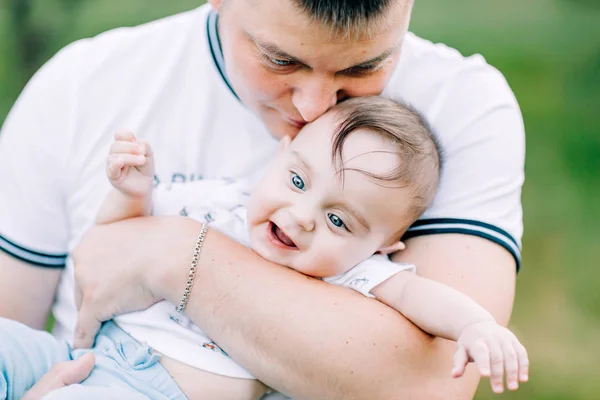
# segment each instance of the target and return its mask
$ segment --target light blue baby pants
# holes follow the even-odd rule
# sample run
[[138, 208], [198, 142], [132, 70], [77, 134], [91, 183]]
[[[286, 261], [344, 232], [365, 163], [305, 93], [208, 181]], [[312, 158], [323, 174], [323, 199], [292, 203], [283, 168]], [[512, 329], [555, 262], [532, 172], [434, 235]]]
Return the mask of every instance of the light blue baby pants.
[[120, 399], [143, 400], [186, 400], [185, 396], [171, 377], [158, 361], [159, 356], [153, 353], [149, 347], [139, 343], [112, 322], [103, 324], [93, 349], [74, 350], [64, 341], [58, 340], [47, 332], [35, 330], [12, 320], [0, 318], [0, 400], [18, 400], [56, 363], [79, 358], [88, 352], [94, 352], [96, 363], [91, 375], [81, 383], [56, 390], [44, 397], [44, 400], [63, 400], [80, 399], [91, 400]]

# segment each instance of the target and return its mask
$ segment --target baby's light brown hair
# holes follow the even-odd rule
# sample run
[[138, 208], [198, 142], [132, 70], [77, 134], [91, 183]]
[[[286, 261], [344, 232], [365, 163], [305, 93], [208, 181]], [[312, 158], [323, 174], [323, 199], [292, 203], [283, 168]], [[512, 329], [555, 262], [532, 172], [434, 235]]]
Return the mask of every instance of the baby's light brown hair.
[[342, 159], [343, 145], [348, 136], [360, 129], [371, 131], [390, 139], [396, 146], [399, 159], [398, 167], [384, 175], [375, 175], [367, 171], [358, 171], [372, 178], [379, 183], [386, 186], [408, 188], [411, 192], [412, 204], [410, 204], [406, 224], [398, 230], [402, 235], [408, 227], [420, 217], [433, 200], [439, 184], [443, 163], [443, 157], [441, 147], [428, 122], [416, 109], [402, 102], [378, 96], [354, 98], [341, 102], [333, 109], [338, 125], [332, 139], [332, 158], [342, 176], [345, 170]]

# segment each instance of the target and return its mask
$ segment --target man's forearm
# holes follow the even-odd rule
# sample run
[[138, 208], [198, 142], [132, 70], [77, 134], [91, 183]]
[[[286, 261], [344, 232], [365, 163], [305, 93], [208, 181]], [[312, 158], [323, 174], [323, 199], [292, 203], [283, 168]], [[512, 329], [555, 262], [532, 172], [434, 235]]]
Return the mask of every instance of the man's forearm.
[[[200, 256], [200, 262], [194, 287], [186, 311], [187, 315], [235, 359], [263, 382], [297, 399], [387, 399], [415, 397], [418, 392], [425, 393], [427, 389], [410, 378], [421, 368], [429, 368], [428, 363], [418, 364], [406, 362], [417, 356], [430, 359], [438, 344], [392, 309], [375, 301], [363, 297], [350, 290], [333, 286], [267, 262], [252, 251], [211, 229], [206, 238]], [[201, 226], [188, 220], [180, 230], [182, 236], [191, 236], [182, 241], [182, 247], [175, 249], [176, 259], [171, 260], [171, 268], [159, 277], [154, 286], [163, 288], [159, 294], [175, 304], [179, 303], [187, 277], [193, 244]]]

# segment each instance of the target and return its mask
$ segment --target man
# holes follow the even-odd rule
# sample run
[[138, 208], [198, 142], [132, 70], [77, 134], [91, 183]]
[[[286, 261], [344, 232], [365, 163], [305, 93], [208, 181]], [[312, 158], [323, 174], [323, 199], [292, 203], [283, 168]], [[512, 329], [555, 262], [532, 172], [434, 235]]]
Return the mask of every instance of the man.
[[[76, 345], [90, 345], [100, 320], [145, 307], [162, 298], [179, 303], [200, 224], [184, 217], [140, 219], [92, 229], [85, 237], [108, 186], [103, 173], [103, 157], [115, 130], [126, 126], [159, 150], [157, 183], [216, 177], [238, 178], [258, 175], [282, 136], [292, 135], [344, 98], [377, 94], [403, 98], [423, 112], [439, 135], [446, 156], [446, 167], [435, 203], [404, 237], [408, 249], [394, 256], [395, 260], [417, 264], [418, 273], [454, 287], [473, 297], [505, 325], [510, 318], [522, 230], [520, 193], [523, 180], [524, 134], [519, 108], [503, 77], [479, 57], [463, 58], [453, 50], [424, 41], [407, 32], [412, 2], [407, 0], [367, 0], [355, 3], [329, 0], [212, 0], [209, 6], [133, 29], [112, 31], [91, 40], [80, 41], [63, 50], [34, 76], [8, 117], [0, 137], [0, 183], [6, 196], [0, 198], [0, 271], [0, 314], [43, 328], [61, 272], [59, 268], [65, 265], [53, 310], [57, 321], [56, 335], [72, 339], [76, 321], [73, 263], [66, 255], [74, 250], [80, 308]], [[472, 397], [478, 378], [472, 370], [466, 379], [452, 380], [449, 373], [454, 344], [429, 337], [384, 306], [273, 265], [212, 230], [204, 243], [187, 315], [254, 376], [292, 398], [463, 399]]]

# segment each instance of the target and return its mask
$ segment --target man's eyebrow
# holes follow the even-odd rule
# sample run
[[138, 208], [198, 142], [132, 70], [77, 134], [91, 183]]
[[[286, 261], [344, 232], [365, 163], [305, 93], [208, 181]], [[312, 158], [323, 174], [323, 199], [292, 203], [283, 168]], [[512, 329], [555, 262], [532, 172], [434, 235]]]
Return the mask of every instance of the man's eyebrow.
[[276, 45], [274, 43], [268, 42], [263, 41], [253, 36], [248, 33], [248, 35], [253, 42], [259, 47], [274, 56], [280, 58], [295, 62], [300, 64], [307, 65], [305, 62], [299, 59], [288, 54], [282, 50]]
[[[251, 40], [255, 42], [255, 44], [273, 56], [279, 58], [288, 60], [300, 64], [308, 66], [306, 62], [288, 54], [273, 43], [263, 41], [248, 34]], [[377, 56], [347, 68], [341, 71], [347, 71], [356, 68], [369, 68], [382, 62], [391, 56], [399, 47], [395, 46], [384, 51], [384, 52]]]
[[380, 63], [384, 61], [390, 57], [397, 49], [398, 48], [390, 48], [379, 55], [369, 60], [360, 63], [346, 69], [346, 70], [350, 70], [354, 68], [366, 68], [371, 67]]

